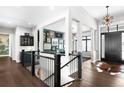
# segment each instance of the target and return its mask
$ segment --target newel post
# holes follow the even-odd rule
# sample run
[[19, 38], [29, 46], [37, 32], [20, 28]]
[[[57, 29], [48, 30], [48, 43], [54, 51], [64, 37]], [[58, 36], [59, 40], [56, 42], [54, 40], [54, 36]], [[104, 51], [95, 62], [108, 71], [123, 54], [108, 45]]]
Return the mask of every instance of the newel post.
[[25, 50], [22, 50], [21, 55], [21, 60], [23, 67], [24, 65], [25, 61], [24, 63], [25, 59], [24, 60], [25, 56], [24, 58]]
[[54, 69], [54, 74], [55, 72], [54, 77], [54, 86], [56, 87], [60, 87], [61, 85], [61, 68], [60, 70], [61, 66], [61, 55], [59, 54], [55, 54], [55, 58]]
[[32, 67], [31, 65], [32, 69], [32, 76], [35, 76], [35, 51], [32, 51], [32, 56], [31, 57], [32, 61], [31, 59], [32, 65], [31, 63]]
[[82, 53], [80, 52], [78, 52], [78, 79], [82, 79], [82, 61], [83, 61], [82, 57]]

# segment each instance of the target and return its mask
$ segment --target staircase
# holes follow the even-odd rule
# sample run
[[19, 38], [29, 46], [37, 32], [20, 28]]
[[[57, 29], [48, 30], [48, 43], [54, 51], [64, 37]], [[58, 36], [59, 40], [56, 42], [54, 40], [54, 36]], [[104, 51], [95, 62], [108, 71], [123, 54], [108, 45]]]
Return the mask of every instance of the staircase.
[[[33, 51], [32, 53], [28, 53], [28, 55], [32, 55], [30, 56], [31, 58], [31, 66], [29, 67], [25, 67], [33, 74], [31, 75], [35, 76], [41, 80], [49, 86], [52, 87], [56, 87], [69, 86], [73, 81], [81, 79], [82, 75], [81, 76], [82, 72], [82, 57], [81, 53], [75, 54], [69, 54], [70, 58], [70, 61], [61, 66], [61, 56], [60, 54], [56, 54], [52, 57], [48, 56], [38, 55]], [[24, 50], [22, 54], [25, 54], [22, 56], [24, 61], [25, 56], [24, 58], [26, 52]], [[39, 63], [40, 64], [35, 64], [35, 61]], [[39, 60], [37, 59], [38, 57], [39, 59]], [[24, 62], [23, 62], [24, 64], [26, 63]]]

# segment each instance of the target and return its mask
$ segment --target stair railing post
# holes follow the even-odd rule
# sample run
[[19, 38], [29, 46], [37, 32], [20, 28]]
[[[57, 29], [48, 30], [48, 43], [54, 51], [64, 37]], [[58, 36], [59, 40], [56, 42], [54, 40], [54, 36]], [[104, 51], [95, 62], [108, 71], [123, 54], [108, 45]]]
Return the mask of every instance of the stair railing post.
[[82, 79], [82, 60], [83, 62], [82, 57], [82, 53], [80, 52], [78, 52], [78, 79]]
[[23, 67], [24, 65], [25, 61], [24, 63], [25, 59], [24, 60], [25, 57], [24, 56], [25, 50], [22, 50], [21, 56], [21, 60]]
[[59, 54], [55, 54], [55, 58], [54, 69], [54, 74], [55, 72], [54, 77], [54, 86], [56, 87], [60, 87], [61, 85], [61, 55]]
[[33, 63], [31, 65], [32, 69], [31, 67], [32, 72], [32, 76], [35, 76], [35, 51], [32, 51], [31, 60], [32, 58], [31, 62]]

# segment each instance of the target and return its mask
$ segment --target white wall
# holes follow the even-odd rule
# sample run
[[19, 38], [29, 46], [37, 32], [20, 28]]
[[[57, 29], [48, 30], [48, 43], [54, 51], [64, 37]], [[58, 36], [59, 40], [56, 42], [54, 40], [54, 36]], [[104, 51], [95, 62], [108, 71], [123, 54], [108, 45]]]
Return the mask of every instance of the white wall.
[[[43, 28], [48, 26], [49, 25], [59, 21], [60, 20], [64, 19], [65, 17], [65, 16], [67, 9], [60, 11], [58, 11], [58, 9], [56, 13], [56, 8], [53, 12], [53, 15], [52, 13], [47, 15], [48, 18], [46, 18], [47, 20], [39, 22], [41, 23], [39, 24], [33, 29], [34, 39], [35, 43], [34, 41], [35, 47], [34, 45], [35, 49], [37, 49], [37, 31], [40, 30], [40, 51], [43, 51]], [[55, 30], [57, 30], [61, 32], [62, 31], [63, 33], [63, 30], [60, 29], [63, 29], [63, 26], [60, 26], [53, 29], [54, 26], [51, 27], [51, 26], [48, 28]]]
[[[43, 26], [44, 27], [59, 20], [63, 18], [65, 18], [65, 53], [66, 51], [65, 55], [69, 55], [67, 54], [70, 53], [72, 50], [72, 34], [71, 36], [72, 30], [72, 19], [75, 19], [79, 21], [79, 27], [78, 32], [82, 32], [81, 31], [82, 29], [82, 25], [85, 25], [96, 30], [97, 30], [97, 21], [85, 11], [82, 7], [76, 6], [72, 7], [68, 7], [68, 9], [65, 9], [67, 10], [61, 12], [60, 10], [59, 13], [57, 11], [56, 15], [52, 16], [48, 17], [48, 19], [46, 21], [42, 22], [37, 26], [37, 31], [40, 27], [41, 29], [40, 28], [41, 32], [40, 36], [41, 34], [40, 41], [40, 47], [41, 49], [43, 45], [42, 42], [43, 37], [42, 39], [43, 36], [42, 35]], [[78, 47], [79, 51], [81, 51], [80, 49], [82, 48], [81, 43], [81, 41], [79, 37]], [[37, 34], [35, 38], [36, 39], [35, 42], [37, 39]], [[80, 35], [81, 38], [81, 34], [80, 33], [77, 35]], [[36, 29], [34, 30], [36, 31], [35, 34], [37, 33]], [[55, 9], [54, 12], [55, 14]], [[52, 13], [50, 14], [52, 15]]]
[[27, 51], [30, 50], [34, 50], [34, 46], [20, 46], [20, 35], [24, 35], [24, 33], [30, 33], [31, 36], [32, 34], [32, 29], [25, 28], [21, 27], [17, 26], [19, 27], [16, 27], [15, 33], [14, 36], [15, 34], [14, 40], [15, 38], [15, 44], [14, 42], [15, 46], [14, 44], [15, 50], [15, 51], [14, 55], [15, 53], [14, 60], [16, 60], [16, 62], [20, 62], [20, 53], [23, 49]]
[[64, 34], [65, 30], [65, 19], [60, 19], [62, 20], [59, 20], [55, 22], [44, 27], [44, 29], [48, 29], [60, 32], [63, 32]]
[[[98, 33], [98, 30], [97, 32], [98, 28], [96, 19], [91, 16], [86, 12], [88, 11], [86, 11], [81, 7], [71, 7], [70, 9], [71, 13], [70, 11], [72, 19], [77, 19], [75, 20], [79, 21], [79, 28], [77, 34], [78, 36], [77, 41], [77, 45], [78, 49], [77, 47], [78, 51], [82, 52], [81, 51], [83, 50], [81, 50], [82, 46], [80, 38], [81, 38], [81, 31], [86, 28], [82, 28], [82, 25], [84, 25], [90, 28], [90, 30], [91, 28], [94, 34], [90, 34], [93, 35], [95, 35], [91, 37], [93, 37], [92, 40], [93, 38], [92, 43], [92, 53], [91, 51], [92, 55], [91, 53], [92, 57], [92, 61], [96, 61], [98, 57], [96, 57], [99, 52], [96, 50], [99, 45], [100, 44], [96, 44], [96, 38], [97, 40], [96, 36], [97, 37], [96, 35], [99, 35], [94, 33]], [[95, 53], [96, 52], [98, 53]]]
[[91, 36], [91, 31], [86, 31], [82, 33], [82, 36]]
[[81, 22], [82, 25], [86, 25], [88, 27], [95, 29], [97, 29], [97, 23], [96, 19], [92, 17], [92, 16], [87, 13], [87, 11], [85, 11], [82, 7], [78, 6], [76, 7], [70, 7], [71, 14], [72, 18], [73, 18]]

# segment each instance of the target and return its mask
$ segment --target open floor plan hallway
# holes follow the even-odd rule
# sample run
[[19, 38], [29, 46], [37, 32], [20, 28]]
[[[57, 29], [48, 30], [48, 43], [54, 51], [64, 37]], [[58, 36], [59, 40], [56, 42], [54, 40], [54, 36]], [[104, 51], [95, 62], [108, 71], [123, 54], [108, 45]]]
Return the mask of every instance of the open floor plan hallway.
[[122, 73], [118, 75], [110, 75], [110, 73], [108, 72], [98, 72], [95, 65], [91, 63], [91, 60], [87, 60], [89, 61], [85, 61], [82, 65], [82, 71], [83, 69], [82, 74], [82, 80], [80, 81], [76, 81], [71, 85], [69, 86], [72, 87], [124, 87], [124, 79], [123, 81], [124, 77], [124, 73]]
[[[47, 87], [47, 85], [46, 85], [40, 80], [34, 76], [32, 76], [30, 72], [23, 67], [20, 63], [16, 63], [11, 60], [11, 58], [7, 57], [3, 57], [5, 58], [0, 58], [0, 86], [3, 87]], [[72, 87], [120, 87], [124, 86], [124, 80], [123, 82], [124, 76], [124, 74], [116, 75], [111, 75], [107, 72], [101, 72], [101, 73], [96, 70], [96, 66], [93, 64], [91, 64], [91, 60], [87, 60], [89, 61], [85, 61], [82, 66], [83, 70], [82, 75], [82, 80], [80, 81], [76, 81], [72, 83], [73, 84], [69, 86]]]
[[27, 70], [19, 63], [18, 64], [12, 61], [11, 58], [7, 57], [3, 57], [5, 58], [0, 58], [0, 86], [3, 87], [46, 87], [47, 85], [45, 84], [37, 78], [36, 77], [31, 75], [31, 73]]

